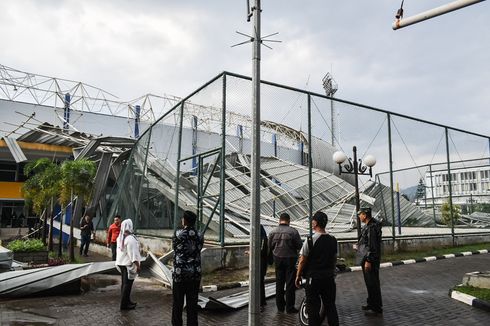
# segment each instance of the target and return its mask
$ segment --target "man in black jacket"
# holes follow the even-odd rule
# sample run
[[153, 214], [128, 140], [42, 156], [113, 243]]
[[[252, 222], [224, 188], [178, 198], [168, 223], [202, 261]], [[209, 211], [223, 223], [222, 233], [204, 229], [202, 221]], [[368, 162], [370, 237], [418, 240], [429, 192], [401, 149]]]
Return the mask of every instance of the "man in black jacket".
[[373, 218], [372, 219], [371, 208], [361, 208], [359, 215], [360, 221], [365, 224], [362, 230], [361, 237], [358, 243], [358, 251], [362, 256], [361, 265], [368, 294], [367, 301], [367, 305], [362, 306], [362, 309], [365, 310], [365, 314], [375, 316], [383, 313], [380, 285], [379, 274], [381, 255], [381, 250], [382, 232], [380, 223]]
[[296, 278], [296, 286], [300, 287], [302, 277], [306, 278], [306, 309], [308, 316], [308, 325], [322, 325], [323, 316], [320, 316], [320, 299], [321, 297], [325, 310], [329, 326], [335, 326], [339, 325], [338, 315], [335, 303], [336, 293], [335, 273], [337, 253], [337, 241], [335, 237], [327, 234], [325, 230], [328, 220], [328, 216], [324, 213], [319, 211], [312, 217], [311, 224], [314, 234], [306, 239], [301, 250]]
[[82, 252], [85, 257], [88, 257], [88, 253], [89, 247], [91, 240], [92, 235], [94, 232], [94, 226], [92, 220], [92, 216], [85, 214], [85, 216], [81, 219], [80, 224], [81, 241], [80, 248], [80, 256], [82, 256]]
[[[276, 304], [278, 311], [283, 312], [285, 308], [287, 313], [297, 313], [298, 311], [295, 307], [295, 288], [294, 283], [296, 271], [296, 264], [298, 252], [302, 245], [301, 238], [298, 231], [290, 226], [290, 215], [283, 212], [280, 216], [279, 225], [270, 232], [268, 242], [269, 252], [273, 255], [275, 267], [276, 279]], [[283, 290], [286, 285], [286, 291]]]

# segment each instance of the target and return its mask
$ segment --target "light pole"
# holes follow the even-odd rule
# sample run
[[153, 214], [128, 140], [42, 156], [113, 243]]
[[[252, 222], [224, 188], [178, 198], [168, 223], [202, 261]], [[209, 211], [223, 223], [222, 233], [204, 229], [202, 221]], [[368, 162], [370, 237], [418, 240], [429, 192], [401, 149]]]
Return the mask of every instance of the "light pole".
[[[338, 89], [338, 85], [335, 81], [330, 73], [327, 73], [322, 80], [323, 87], [325, 91], [327, 96], [333, 98]], [[335, 139], [336, 125], [334, 107], [334, 102], [331, 98], [330, 102], [331, 106], [331, 145], [335, 147]]]
[[[359, 220], [358, 212], [360, 209], [360, 201], [358, 179], [358, 175], [368, 175], [372, 178], [372, 167], [376, 164], [376, 160], [374, 156], [370, 155], [365, 156], [363, 160], [357, 158], [357, 150], [356, 146], [353, 146], [353, 158], [348, 158], [346, 154], [341, 151], [338, 151], [333, 154], [333, 159], [339, 166], [339, 174], [345, 173], [346, 174], [354, 174], [355, 178], [355, 188], [356, 210], [356, 217], [357, 231], [358, 239], [360, 239], [361, 233], [360, 218]], [[347, 163], [342, 166], [342, 164], [347, 161]]]

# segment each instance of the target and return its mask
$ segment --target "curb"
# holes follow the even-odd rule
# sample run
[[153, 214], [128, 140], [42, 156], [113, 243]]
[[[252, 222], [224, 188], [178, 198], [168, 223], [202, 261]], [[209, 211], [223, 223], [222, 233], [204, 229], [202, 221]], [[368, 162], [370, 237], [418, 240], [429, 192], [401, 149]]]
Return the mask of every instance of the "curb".
[[[379, 268], [385, 268], [413, 264], [453, 258], [467, 256], [482, 254], [488, 254], [490, 250], [484, 249], [482, 250], [462, 252], [453, 254], [447, 254], [439, 256], [432, 256], [421, 258], [415, 259], [411, 259], [389, 262], [381, 263]], [[200, 287], [200, 292], [212, 292], [242, 287], [248, 287], [249, 283], [247, 280], [242, 282], [234, 282], [226, 283], [215, 285], [208, 285]], [[338, 274], [353, 272], [362, 271], [361, 266], [356, 266], [352, 267], [347, 267], [343, 270], [339, 271]], [[264, 283], [268, 283], [275, 282], [275, 278], [267, 278]]]
[[490, 312], [490, 303], [484, 300], [482, 300], [467, 294], [452, 289], [449, 291], [449, 295], [451, 298], [471, 306], [477, 308]]
[[[380, 268], [385, 268], [398, 266], [403, 265], [407, 265], [416, 263], [420, 263], [439, 260], [454, 258], [459, 257], [475, 255], [482, 254], [488, 254], [490, 250], [484, 249], [480, 250], [469, 252], [471, 251], [457, 253], [453, 254], [447, 254], [439, 256], [431, 256], [422, 258], [414, 259], [401, 260], [397, 261], [382, 263], [380, 264]], [[352, 267], [348, 267], [343, 271], [341, 273], [345, 272], [349, 272], [362, 271], [361, 266], [356, 266]]]
[[[240, 282], [234, 282], [226, 283], [215, 285], [209, 285], [203, 286], [200, 288], [200, 292], [212, 292], [231, 289], [243, 287], [248, 287], [249, 285], [249, 281], [244, 281]], [[266, 278], [265, 281], [266, 284], [275, 282], [275, 278]]]

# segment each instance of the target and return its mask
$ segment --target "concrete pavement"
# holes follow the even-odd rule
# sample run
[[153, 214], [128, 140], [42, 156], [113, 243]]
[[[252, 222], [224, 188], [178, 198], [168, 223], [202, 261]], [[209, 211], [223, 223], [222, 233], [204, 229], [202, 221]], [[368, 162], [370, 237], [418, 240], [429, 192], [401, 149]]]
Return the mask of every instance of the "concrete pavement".
[[[490, 318], [489, 313], [464, 304], [452, 299], [448, 295], [449, 289], [460, 282], [466, 272], [482, 270], [488, 270], [490, 263], [490, 255], [478, 255], [416, 264], [380, 270], [385, 314], [381, 317], [365, 317], [359, 308], [364, 302], [366, 294], [362, 274], [358, 272], [340, 274], [337, 279], [337, 305], [341, 324], [346, 325], [488, 325]], [[118, 277], [105, 276], [101, 279], [108, 279], [108, 285], [77, 296], [35, 298], [0, 301], [0, 325], [161, 325], [170, 325], [172, 299], [170, 290], [161, 287], [146, 279], [141, 278], [134, 284], [133, 299], [139, 303], [136, 310], [124, 312], [118, 311], [119, 295]], [[247, 325], [247, 308], [239, 310], [230, 312], [206, 311], [200, 312], [199, 318], [201, 325]], [[298, 316], [278, 313], [275, 307], [274, 299], [269, 299], [262, 321], [264, 325], [298, 325]], [[297, 290], [297, 306], [303, 297], [305, 291]], [[221, 292], [215, 292], [209, 295], [218, 297]]]

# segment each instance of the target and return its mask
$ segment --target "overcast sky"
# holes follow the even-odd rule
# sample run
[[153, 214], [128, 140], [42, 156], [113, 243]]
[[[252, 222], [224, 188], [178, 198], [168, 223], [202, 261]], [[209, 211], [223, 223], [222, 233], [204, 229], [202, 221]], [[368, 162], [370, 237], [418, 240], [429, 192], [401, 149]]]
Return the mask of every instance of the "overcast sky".
[[[281, 43], [273, 45], [273, 51], [263, 48], [262, 79], [323, 93], [321, 78], [331, 70], [340, 87], [337, 97], [489, 135], [490, 107], [490, 2], [485, 2], [397, 31], [392, 30], [391, 25], [400, 1], [341, 1], [313, 0], [307, 1], [263, 0], [262, 35], [278, 32]], [[170, 94], [183, 97], [223, 70], [248, 75], [252, 74], [251, 49], [250, 44], [233, 48], [229, 46], [245, 40], [234, 31], [250, 33], [252, 25], [246, 22], [246, 0], [129, 1], [115, 0], [94, 1], [2, 0], [0, 4], [0, 28], [2, 35], [0, 63], [24, 71], [85, 82], [104, 89], [126, 101], [147, 93]], [[405, 17], [448, 3], [452, 0], [406, 0]]]

